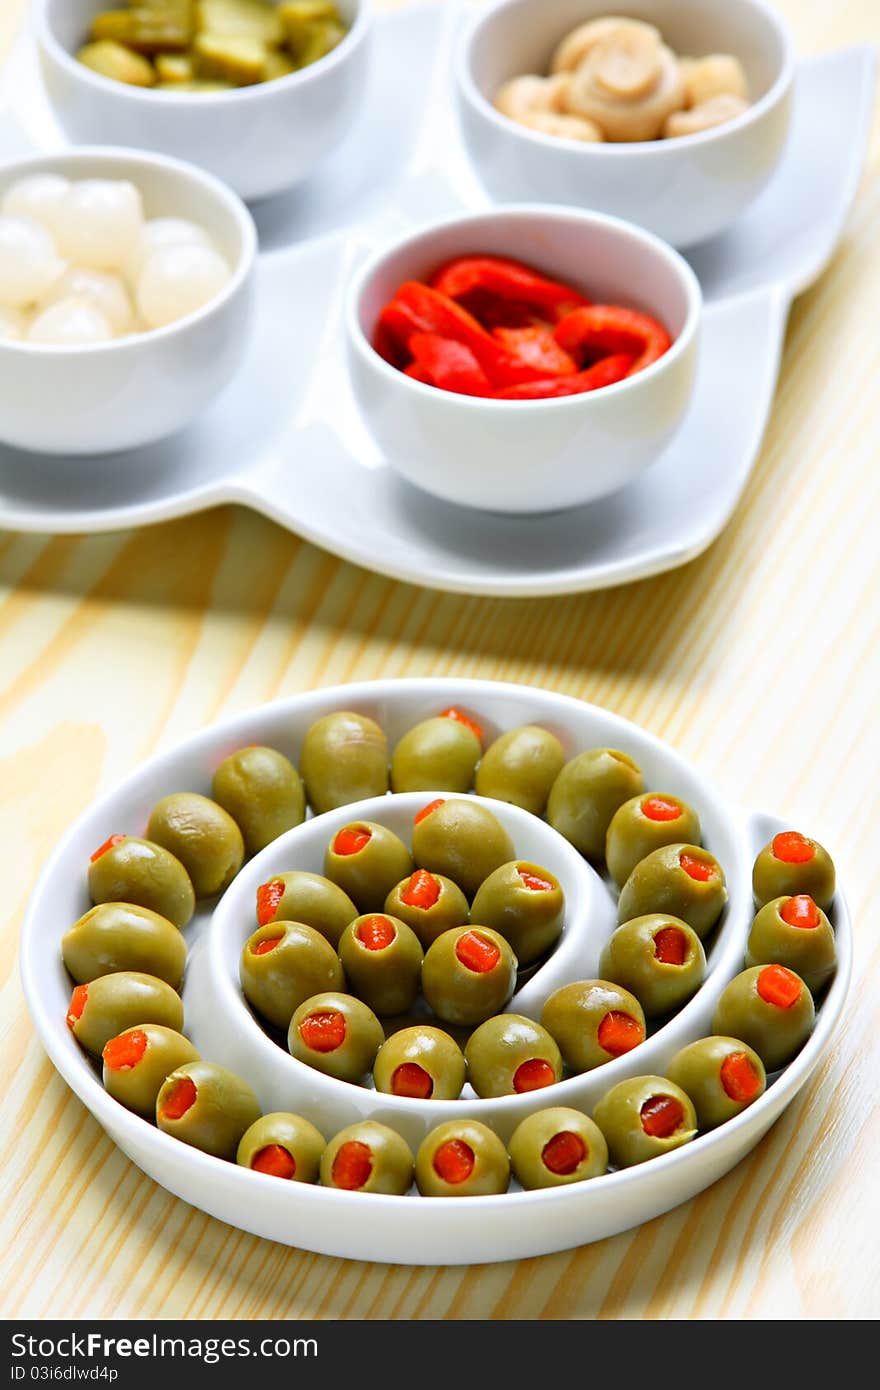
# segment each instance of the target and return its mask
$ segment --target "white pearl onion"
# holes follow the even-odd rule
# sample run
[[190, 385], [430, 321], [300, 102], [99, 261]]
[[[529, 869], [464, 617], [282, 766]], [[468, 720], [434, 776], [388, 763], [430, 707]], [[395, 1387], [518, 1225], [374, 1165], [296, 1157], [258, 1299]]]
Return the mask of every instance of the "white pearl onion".
[[0, 219], [0, 305], [12, 308], [22, 308], [39, 299], [60, 276], [65, 268], [64, 263], [58, 256], [54, 242], [44, 227], [29, 219], [2, 215]]
[[146, 263], [138, 283], [137, 296], [138, 307], [145, 322], [152, 328], [162, 327], [195, 312], [219, 294], [230, 278], [229, 267], [221, 255], [209, 247], [190, 244], [163, 246], [153, 252]]
[[132, 302], [122, 279], [117, 275], [107, 272], [71, 267], [51, 288], [41, 302], [41, 309], [46, 309], [64, 299], [75, 298], [89, 303], [108, 321], [115, 336], [123, 336], [135, 330], [135, 318]]
[[121, 270], [129, 260], [142, 232], [144, 219], [140, 192], [132, 183], [122, 180], [90, 179], [73, 184], [64, 199], [63, 215], [58, 234], [59, 248], [63, 255], [80, 267], [110, 271]]
[[32, 323], [28, 335], [29, 342], [50, 345], [77, 346], [108, 342], [113, 336], [111, 327], [104, 315], [86, 300], [74, 297], [68, 297], [44, 310]]
[[48, 173], [31, 175], [17, 181], [9, 187], [0, 205], [4, 214], [33, 220], [44, 226], [54, 237], [57, 233], [64, 201], [70, 188], [70, 181], [60, 175]]
[[132, 285], [136, 284], [150, 255], [161, 247], [170, 245], [191, 244], [210, 247], [211, 243], [205, 230], [195, 223], [186, 219], [173, 217], [163, 217], [149, 220], [145, 223], [137, 244], [126, 267], [126, 276]]

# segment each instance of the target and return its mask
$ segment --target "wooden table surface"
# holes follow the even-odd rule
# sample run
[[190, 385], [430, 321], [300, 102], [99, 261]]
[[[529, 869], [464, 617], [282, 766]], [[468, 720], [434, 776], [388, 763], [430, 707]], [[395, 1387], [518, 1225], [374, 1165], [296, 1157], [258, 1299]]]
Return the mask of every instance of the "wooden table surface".
[[[865, 1318], [880, 1312], [877, 1077], [880, 1073], [880, 951], [871, 900], [877, 863], [878, 580], [880, 303], [880, 145], [876, 129], [869, 167], [835, 262], [792, 311], [776, 405], [759, 462], [734, 521], [705, 556], [677, 572], [611, 592], [551, 600], [511, 601], [443, 595], [383, 579], [342, 562], [246, 511], [230, 508], [133, 533], [76, 538], [0, 534], [0, 841], [3, 1082], [0, 1312], [4, 1317], [285, 1318]], [[165, 1193], [126, 1159], [56, 1074], [33, 1033], [17, 972], [17, 936], [28, 894], [55, 840], [94, 797], [154, 752], [218, 718], [280, 695], [356, 678], [442, 674], [501, 678], [552, 688], [609, 706], [668, 740], [711, 775], [735, 802], [774, 810], [829, 844], [855, 914], [856, 973], [847, 1020], [825, 1064], [749, 1159], [696, 1200], [632, 1232], [565, 1254], [476, 1268], [420, 1269], [351, 1263], [299, 1252], [233, 1230]], [[805, 54], [880, 38], [877, 0], [778, 0]], [[25, 0], [5, 0], [0, 10], [0, 53], [26, 10]]]

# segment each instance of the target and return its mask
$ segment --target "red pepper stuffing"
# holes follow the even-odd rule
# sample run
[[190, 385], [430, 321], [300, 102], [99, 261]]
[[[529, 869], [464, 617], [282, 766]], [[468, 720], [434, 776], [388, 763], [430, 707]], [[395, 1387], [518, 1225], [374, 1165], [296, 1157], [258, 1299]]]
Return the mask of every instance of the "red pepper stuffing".
[[334, 1158], [331, 1171], [332, 1181], [336, 1187], [346, 1190], [361, 1190], [370, 1178], [373, 1166], [372, 1153], [369, 1146], [359, 1141], [348, 1141], [342, 1144]]
[[494, 969], [500, 960], [501, 952], [494, 942], [474, 931], [468, 931], [459, 938], [455, 946], [455, 956], [468, 969], [475, 973], [487, 973]]
[[549, 881], [537, 875], [522, 867], [517, 867], [517, 873], [523, 884], [529, 891], [542, 892], [552, 891], [554, 885]]
[[377, 951], [385, 949], [392, 944], [396, 937], [396, 931], [393, 924], [389, 918], [381, 915], [371, 915], [363, 919], [358, 925], [356, 935], [368, 951]]
[[663, 963], [678, 966], [684, 966], [687, 956], [687, 937], [681, 929], [673, 926], [669, 926], [661, 929], [653, 936], [655, 957]]
[[345, 827], [338, 832], [333, 842], [333, 852], [342, 857], [352, 856], [363, 850], [372, 838], [372, 832], [365, 826], [358, 825]]
[[757, 992], [765, 1002], [782, 1009], [792, 1008], [801, 996], [802, 983], [798, 976], [784, 967], [776, 964], [765, 967], [759, 974], [757, 980]]
[[678, 1130], [684, 1119], [684, 1110], [682, 1104], [672, 1096], [657, 1096], [651, 1098], [643, 1104], [640, 1110], [640, 1117], [642, 1129], [648, 1136], [662, 1139], [669, 1138]]
[[308, 1015], [299, 1025], [299, 1033], [306, 1046], [313, 1051], [327, 1053], [334, 1051], [345, 1041], [346, 1031], [346, 1022], [343, 1014], [335, 1010], [329, 1010]]
[[612, 1056], [619, 1056], [630, 1050], [644, 1041], [645, 1033], [644, 1027], [636, 1018], [621, 1011], [611, 1010], [604, 1016], [599, 1026], [597, 1036], [600, 1046]]
[[162, 1104], [162, 1117], [168, 1120], [179, 1120], [195, 1104], [197, 1097], [197, 1088], [190, 1077], [180, 1077], [174, 1081]]
[[570, 1131], [561, 1131], [552, 1137], [542, 1150], [542, 1161], [548, 1170], [558, 1176], [567, 1176], [575, 1172], [586, 1156], [586, 1147], [580, 1136]]
[[557, 343], [578, 360], [589, 361], [612, 354], [629, 353], [634, 359], [629, 371], [630, 376], [641, 371], [668, 352], [672, 341], [665, 328], [652, 316], [619, 306], [594, 304], [569, 313], [555, 329]]
[[428, 1099], [432, 1097], [434, 1086], [433, 1079], [426, 1070], [416, 1063], [404, 1063], [397, 1067], [392, 1076], [392, 1092], [396, 1095], [420, 1099]]
[[482, 727], [459, 708], [454, 706], [441, 711], [438, 717], [448, 718], [463, 724], [473, 732], [480, 742], [482, 742], [484, 732]]
[[466, 1181], [472, 1174], [475, 1164], [475, 1155], [470, 1146], [462, 1140], [452, 1139], [440, 1145], [433, 1158], [433, 1167], [438, 1176], [450, 1185], [457, 1185]]
[[112, 1071], [130, 1070], [140, 1062], [146, 1052], [148, 1040], [142, 1029], [135, 1028], [109, 1040], [103, 1049], [102, 1056], [103, 1063]]
[[266, 925], [274, 919], [279, 904], [284, 893], [285, 887], [283, 880], [274, 879], [258, 887], [256, 915], [260, 926]]
[[86, 1005], [88, 996], [88, 986], [84, 984], [75, 987], [72, 993], [71, 999], [66, 1018], [68, 1026], [72, 1029], [76, 1023], [81, 1017]]
[[747, 1054], [742, 1052], [734, 1052], [725, 1058], [720, 1069], [720, 1078], [723, 1089], [729, 1098], [737, 1102], [749, 1102], [757, 1095], [761, 1088], [760, 1074]]
[[669, 822], [680, 818], [682, 811], [680, 805], [669, 798], [657, 795], [645, 797], [641, 804], [641, 812], [647, 819], [657, 822]]
[[419, 810], [414, 818], [414, 823], [416, 826], [435, 810], [445, 802], [443, 798], [436, 799]]
[[814, 929], [819, 926], [821, 920], [818, 907], [809, 895], [797, 895], [790, 898], [781, 905], [780, 916], [788, 925], [803, 929]]
[[434, 906], [440, 897], [441, 887], [439, 880], [430, 872], [420, 869], [413, 873], [406, 886], [400, 893], [401, 901], [409, 906], [427, 910]]
[[278, 1144], [272, 1144], [264, 1147], [254, 1156], [250, 1165], [253, 1170], [291, 1181], [296, 1175], [296, 1161], [286, 1148]]
[[122, 841], [128, 837], [124, 834], [112, 834], [90, 857], [90, 862], [95, 862], [106, 853]]
[[708, 882], [716, 877], [715, 866], [709, 861], [682, 850], [679, 856], [680, 868], [692, 879], [697, 882]]
[[253, 944], [250, 948], [252, 954], [260, 956], [270, 952], [276, 948], [284, 938], [280, 935], [275, 937], [264, 938]]
[[771, 850], [774, 857], [783, 862], [795, 864], [810, 862], [815, 857], [815, 847], [813, 842], [797, 832], [790, 831], [777, 834], [772, 841]]
[[514, 1092], [523, 1093], [543, 1088], [552, 1084], [557, 1080], [553, 1067], [545, 1059], [533, 1058], [525, 1061], [516, 1069], [513, 1079]]

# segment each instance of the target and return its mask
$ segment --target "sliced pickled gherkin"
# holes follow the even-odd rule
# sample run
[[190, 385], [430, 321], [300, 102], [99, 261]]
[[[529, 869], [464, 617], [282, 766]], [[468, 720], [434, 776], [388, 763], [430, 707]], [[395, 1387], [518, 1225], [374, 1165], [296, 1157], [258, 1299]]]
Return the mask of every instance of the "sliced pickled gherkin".
[[261, 82], [264, 76], [267, 53], [265, 44], [259, 39], [247, 34], [226, 34], [202, 33], [195, 39], [194, 52], [198, 72], [201, 78], [227, 80], [237, 85], [251, 85]]
[[86, 44], [78, 52], [77, 57], [82, 64], [101, 75], [129, 85], [152, 88], [156, 81], [156, 74], [150, 61], [119, 42], [107, 39]]

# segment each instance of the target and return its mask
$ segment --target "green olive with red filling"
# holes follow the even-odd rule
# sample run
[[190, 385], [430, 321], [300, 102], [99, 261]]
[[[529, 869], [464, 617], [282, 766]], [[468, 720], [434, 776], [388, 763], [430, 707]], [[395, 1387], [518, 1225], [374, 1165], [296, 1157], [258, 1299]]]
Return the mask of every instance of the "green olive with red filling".
[[582, 1073], [604, 1064], [640, 1045], [646, 1038], [645, 1016], [639, 1000], [626, 989], [608, 980], [593, 979], [572, 982], [560, 987], [549, 996], [542, 1011], [541, 1023], [557, 1043], [566, 1064], [573, 1072]]
[[547, 805], [547, 818], [551, 826], [561, 834], [585, 857], [595, 862], [605, 858], [607, 830], [614, 815], [623, 804], [641, 793], [645, 789], [641, 769], [630, 756], [616, 749], [596, 748], [582, 752], [564, 766], [553, 783]]
[[697, 1117], [692, 1101], [682, 1088], [666, 1077], [652, 1075], [624, 1080], [613, 1087], [594, 1107], [593, 1117], [605, 1137], [612, 1162], [619, 1168], [631, 1166], [665, 1154], [693, 1140], [697, 1133]]
[[271, 1112], [256, 1120], [244, 1133], [237, 1148], [236, 1161], [240, 1166], [284, 1180], [314, 1184], [319, 1178], [320, 1161], [326, 1145], [323, 1136], [314, 1124], [300, 1115], [287, 1112]]
[[398, 1015], [410, 1010], [418, 997], [423, 953], [416, 934], [402, 921], [387, 914], [377, 913], [359, 916], [347, 927], [339, 943], [339, 956], [351, 990], [379, 1015]]
[[469, 1038], [465, 1049], [468, 1077], [478, 1097], [494, 1097], [542, 1089], [561, 1080], [563, 1075], [563, 1065], [559, 1047], [546, 1029], [531, 1019], [517, 1014], [505, 1013], [488, 1019], [476, 1028]]
[[707, 850], [692, 844], [675, 843], [657, 849], [639, 862], [632, 871], [621, 891], [618, 904], [618, 919], [621, 924], [645, 915], [660, 913], [680, 918], [703, 940], [715, 926], [727, 902], [728, 896], [724, 873], [718, 861]]
[[753, 1048], [769, 1073], [788, 1063], [807, 1040], [814, 1026], [815, 1010], [811, 993], [798, 974], [777, 963], [751, 966], [734, 977], [727, 985], [718, 1000], [712, 1022], [712, 1033], [738, 1038]]
[[421, 722], [402, 736], [394, 749], [391, 762], [391, 788], [395, 793], [439, 791], [464, 794], [472, 789], [477, 765], [481, 755], [481, 742], [472, 728], [459, 720], [438, 716]]
[[761, 1059], [749, 1045], [734, 1037], [714, 1035], [694, 1041], [677, 1052], [666, 1068], [668, 1077], [684, 1090], [694, 1105], [700, 1130], [707, 1131], [733, 1118], [762, 1095], [766, 1087], [766, 1073]]
[[361, 913], [381, 911], [388, 895], [398, 882], [412, 873], [414, 866], [409, 851], [401, 839], [387, 827], [373, 821], [354, 821], [334, 833], [325, 853], [324, 874], [351, 898]]
[[697, 845], [701, 844], [701, 827], [697, 812], [679, 797], [663, 793], [644, 793], [633, 797], [618, 808], [609, 823], [606, 836], [605, 855], [609, 871], [619, 889], [623, 886], [638, 863], [658, 849], [671, 844], [686, 843]]
[[814, 995], [821, 991], [833, 975], [836, 967], [836, 951], [834, 931], [827, 916], [809, 895], [778, 897], [764, 905], [754, 918], [748, 938], [745, 960], [746, 966], [777, 963], [797, 972]]
[[136, 1025], [155, 1022], [180, 1033], [183, 1025], [183, 1006], [179, 995], [165, 981], [141, 972], [122, 971], [96, 978], [87, 984], [77, 985], [73, 992], [67, 1014], [67, 1023], [78, 1042], [90, 1053], [99, 1056], [110, 1039]]
[[567, 1185], [599, 1176], [608, 1170], [608, 1148], [603, 1134], [593, 1120], [583, 1113], [568, 1107], [558, 1106], [537, 1111], [523, 1119], [513, 1132], [508, 1146], [513, 1174], [525, 1190], [532, 1190]]
[[544, 814], [551, 789], [565, 763], [565, 752], [559, 739], [548, 730], [536, 725], [524, 725], [501, 734], [486, 750], [477, 769], [475, 787], [478, 795], [516, 805], [536, 815]]
[[300, 922], [317, 930], [336, 948], [345, 928], [358, 914], [357, 908], [348, 895], [336, 884], [324, 876], [306, 871], [295, 870], [276, 874], [257, 889], [257, 919], [260, 925], [266, 925], [277, 920]]
[[373, 1071], [375, 1087], [378, 1092], [421, 1100], [454, 1100], [460, 1095], [466, 1079], [466, 1065], [464, 1055], [455, 1040], [445, 1031], [428, 1025], [418, 1024], [403, 1029], [391, 1035], [381, 1046], [375, 1060]]
[[773, 837], [756, 858], [753, 870], [753, 890], [756, 903], [759, 907], [781, 896], [809, 895], [823, 911], [829, 910], [835, 893], [836, 881], [835, 868], [831, 857], [819, 842], [796, 831], [782, 831]]
[[94, 906], [77, 921], [62, 938], [62, 958], [69, 973], [77, 983], [86, 983], [102, 975], [128, 970], [149, 974], [164, 980], [174, 989], [179, 989], [183, 977], [187, 953], [185, 940], [180, 931], [166, 918], [147, 908], [124, 902], [108, 902]]
[[154, 1119], [157, 1096], [167, 1076], [178, 1067], [199, 1059], [199, 1053], [190, 1041], [178, 1031], [158, 1024], [142, 1023], [108, 1040], [102, 1051], [103, 1081], [106, 1092], [127, 1108], [147, 1118]]
[[362, 1000], [338, 991], [331, 991], [318, 994], [303, 1002], [293, 1014], [288, 1033], [288, 1046], [293, 1057], [319, 1071], [343, 1081], [358, 1082], [371, 1070], [377, 1053], [384, 1040], [384, 1031], [376, 1015]]
[[509, 943], [496, 932], [481, 926], [469, 926], [448, 931], [436, 939], [425, 955], [422, 967], [422, 990], [427, 1003], [438, 1018], [453, 1025], [476, 1025], [500, 1012], [510, 1000], [516, 984], [517, 961]]
[[192, 918], [195, 908], [195, 895], [192, 883], [184, 866], [176, 856], [161, 845], [138, 837], [123, 835], [114, 835], [92, 855], [88, 873], [88, 890], [93, 903], [124, 902], [147, 908], [166, 918], [179, 928], [185, 927]]
[[260, 1116], [260, 1107], [256, 1096], [247, 1082], [218, 1064], [200, 1059], [178, 1067], [168, 1075], [159, 1092], [156, 1103], [156, 1120], [158, 1127], [166, 1133], [208, 1154], [234, 1162], [242, 1136]]
[[447, 930], [467, 924], [471, 918], [468, 902], [463, 892], [451, 879], [424, 869], [417, 869], [393, 888], [384, 902], [384, 910], [407, 924], [415, 933], [424, 949], [428, 948], [437, 937]]
[[516, 858], [515, 849], [509, 834], [490, 808], [474, 800], [439, 798], [423, 807], [415, 816], [412, 838], [414, 860], [417, 866], [451, 879], [470, 901], [490, 874], [501, 865]]
[[433, 1129], [422, 1142], [416, 1154], [415, 1174], [419, 1192], [425, 1197], [441, 1197], [493, 1195], [505, 1192], [509, 1186], [510, 1164], [505, 1146], [495, 1132], [479, 1121], [464, 1118], [446, 1122]]
[[251, 1006], [274, 1027], [287, 1030], [296, 1007], [317, 993], [345, 988], [345, 975], [339, 957], [325, 938], [316, 930], [302, 923], [276, 921], [258, 929], [247, 940], [240, 956], [239, 977], [243, 993]]
[[472, 919], [492, 928], [508, 940], [522, 969], [540, 958], [556, 943], [563, 930], [565, 907], [564, 894], [557, 878], [549, 871], [531, 862], [515, 860], [498, 868], [485, 880], [476, 893], [471, 910]]
[[414, 1166], [413, 1154], [406, 1142], [395, 1130], [374, 1120], [356, 1122], [336, 1134], [326, 1147], [321, 1159], [320, 1174], [322, 1185], [348, 1191], [382, 1193], [390, 1195], [404, 1195], [412, 1185]]
[[660, 912], [633, 919], [617, 928], [604, 947], [599, 965], [602, 976], [626, 988], [639, 1000], [647, 1017], [652, 1018], [678, 1009], [696, 993], [705, 979], [707, 959], [698, 935], [681, 919]]

